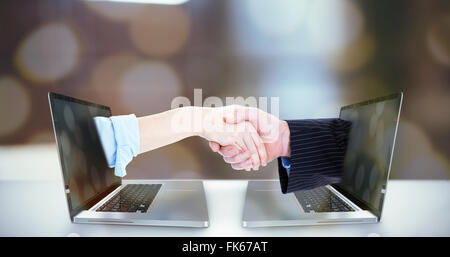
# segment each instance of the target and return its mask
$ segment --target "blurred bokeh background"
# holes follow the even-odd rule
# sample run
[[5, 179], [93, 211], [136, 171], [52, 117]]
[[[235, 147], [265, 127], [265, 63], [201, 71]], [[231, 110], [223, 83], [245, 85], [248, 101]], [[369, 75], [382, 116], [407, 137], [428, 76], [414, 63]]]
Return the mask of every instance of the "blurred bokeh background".
[[[147, 4], [61, 0], [1, 0], [0, 9], [0, 162], [11, 161], [9, 152], [18, 149], [44, 149], [36, 146], [55, 144], [46, 94], [51, 91], [110, 106], [114, 115], [133, 113], [145, 115], [170, 109], [172, 98], [184, 95], [193, 101], [194, 87], [203, 89], [203, 97], [252, 96], [280, 97], [280, 116], [284, 119], [336, 117], [341, 106], [400, 91], [406, 93], [391, 175], [395, 179], [449, 179], [450, 175], [450, 1], [446, 0], [358, 0], [185, 0], [176, 5]], [[127, 178], [239, 178], [274, 178], [278, 176], [274, 162], [259, 172], [236, 172], [223, 162], [220, 156], [211, 152], [206, 142], [197, 138], [191, 138], [176, 144], [141, 155], [129, 165]], [[31, 151], [34, 160], [14, 160], [18, 162], [39, 162], [40, 151]]]

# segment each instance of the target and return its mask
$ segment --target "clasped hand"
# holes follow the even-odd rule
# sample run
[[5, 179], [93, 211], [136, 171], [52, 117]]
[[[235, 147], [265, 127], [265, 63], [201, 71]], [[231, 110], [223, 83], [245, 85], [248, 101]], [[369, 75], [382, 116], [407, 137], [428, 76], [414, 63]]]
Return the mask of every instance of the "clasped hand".
[[215, 109], [223, 111], [223, 115], [216, 116], [217, 122], [223, 122], [223, 129], [219, 132], [216, 130], [212, 130], [203, 134], [203, 137], [209, 141], [209, 145], [212, 150], [221, 154], [225, 162], [231, 164], [231, 167], [236, 170], [258, 170], [260, 166], [265, 166], [271, 161], [280, 156], [290, 156], [289, 141], [289, 129], [287, 123], [266, 112], [256, 108], [233, 105]]

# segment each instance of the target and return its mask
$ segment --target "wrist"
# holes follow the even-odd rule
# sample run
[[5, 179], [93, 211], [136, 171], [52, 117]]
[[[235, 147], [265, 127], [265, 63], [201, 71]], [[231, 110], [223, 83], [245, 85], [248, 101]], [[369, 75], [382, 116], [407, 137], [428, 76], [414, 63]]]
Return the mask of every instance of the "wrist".
[[191, 107], [187, 107], [186, 111], [187, 113], [182, 115], [189, 115], [191, 118], [191, 136], [198, 136], [207, 139], [207, 134], [208, 130], [204, 127], [208, 127], [208, 122], [210, 122], [210, 115], [213, 115], [213, 108], [202, 107], [194, 106], [189, 106]]
[[171, 127], [171, 133], [176, 136], [180, 138], [185, 138], [195, 136], [200, 136], [202, 133], [201, 128], [198, 127], [198, 125], [201, 121], [201, 108], [193, 106], [186, 106], [177, 108], [167, 111], [168, 115], [167, 114], [168, 121]]
[[280, 132], [279, 137], [281, 148], [280, 157], [290, 157], [291, 153], [290, 144], [290, 131], [289, 126], [287, 122], [283, 120], [281, 120], [280, 123]]
[[198, 128], [197, 123], [197, 119], [198, 121], [201, 109], [194, 107], [196, 106], [184, 106], [186, 107], [181, 107], [173, 110], [177, 111], [176, 112], [176, 115], [179, 117], [187, 123], [187, 129], [185, 130], [186, 134], [185, 136], [188, 137], [194, 136], [198, 136], [201, 132]]

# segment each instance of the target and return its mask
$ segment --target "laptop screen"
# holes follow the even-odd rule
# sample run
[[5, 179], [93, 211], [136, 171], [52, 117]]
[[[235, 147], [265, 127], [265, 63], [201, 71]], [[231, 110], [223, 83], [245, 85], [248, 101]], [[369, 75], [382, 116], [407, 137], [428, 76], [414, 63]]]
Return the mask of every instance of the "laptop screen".
[[104, 116], [109, 117], [111, 114], [109, 108], [68, 97], [51, 93], [49, 94], [54, 127], [60, 158], [71, 218], [82, 210], [92, 206], [92, 202], [103, 195], [112, 191], [115, 187], [121, 183], [121, 179], [115, 176], [112, 169], [108, 167], [106, 161], [93, 120], [93, 116]]
[[389, 173], [400, 109], [402, 98], [402, 93], [393, 95], [368, 101], [366, 102], [341, 108], [340, 118], [352, 122], [352, 128], [350, 134], [341, 182], [335, 186], [342, 190], [346, 196], [350, 195], [353, 200], [357, 200], [379, 217], [381, 216], [382, 207], [386, 185]]

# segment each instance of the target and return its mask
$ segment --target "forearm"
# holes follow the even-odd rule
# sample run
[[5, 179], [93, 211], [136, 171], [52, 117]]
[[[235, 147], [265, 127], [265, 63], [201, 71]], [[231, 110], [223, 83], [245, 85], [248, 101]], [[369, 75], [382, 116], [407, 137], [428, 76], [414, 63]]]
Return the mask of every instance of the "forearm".
[[[94, 122], [97, 129], [100, 141], [109, 167], [115, 167], [115, 175], [122, 177], [126, 175], [125, 166], [136, 156], [141, 153], [156, 149], [176, 142], [191, 136], [205, 136], [205, 132], [202, 127], [207, 114], [215, 114], [218, 112], [213, 112], [213, 108], [191, 107], [183, 107], [156, 114], [138, 118], [134, 114], [106, 117], [99, 116], [94, 118]], [[221, 115], [216, 115], [219, 119]]]
[[140, 153], [142, 153], [156, 149], [182, 140], [188, 137], [195, 136], [201, 136], [204, 134], [203, 125], [205, 117], [211, 112], [212, 108], [192, 107], [183, 107], [156, 114], [138, 118], [140, 138]]

